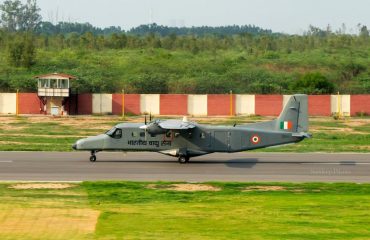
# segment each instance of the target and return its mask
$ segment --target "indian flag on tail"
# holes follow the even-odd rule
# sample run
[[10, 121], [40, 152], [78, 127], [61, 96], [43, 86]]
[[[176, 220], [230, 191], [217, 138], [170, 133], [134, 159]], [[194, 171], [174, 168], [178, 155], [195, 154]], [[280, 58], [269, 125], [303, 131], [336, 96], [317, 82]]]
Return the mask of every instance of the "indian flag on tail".
[[283, 121], [281, 122], [280, 123], [280, 129], [288, 130], [292, 129], [292, 122], [290, 121]]

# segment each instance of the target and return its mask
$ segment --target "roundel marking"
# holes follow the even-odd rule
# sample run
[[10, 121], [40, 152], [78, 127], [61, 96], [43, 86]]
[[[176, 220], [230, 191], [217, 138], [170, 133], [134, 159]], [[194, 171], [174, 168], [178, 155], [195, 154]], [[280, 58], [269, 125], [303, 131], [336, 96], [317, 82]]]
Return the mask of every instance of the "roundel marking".
[[257, 135], [253, 135], [250, 140], [252, 140], [250, 141], [254, 144], [258, 144], [260, 141], [260, 137]]

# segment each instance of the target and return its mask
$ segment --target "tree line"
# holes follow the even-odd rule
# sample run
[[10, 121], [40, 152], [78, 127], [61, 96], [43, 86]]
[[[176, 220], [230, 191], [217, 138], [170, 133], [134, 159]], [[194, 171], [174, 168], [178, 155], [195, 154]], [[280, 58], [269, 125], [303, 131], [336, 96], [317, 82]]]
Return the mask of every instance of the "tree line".
[[[369, 53], [370, 41], [367, 26], [358, 24], [358, 34], [348, 34], [344, 25], [339, 30], [332, 30], [330, 26], [324, 29], [312, 26], [302, 35], [292, 35], [276, 33], [251, 25], [239, 26], [178, 28], [162, 26], [156, 24], [142, 25], [125, 32], [119, 27], [98, 28], [88, 23], [71, 23], [61, 22], [57, 24], [42, 21], [36, 0], [29, 0], [24, 4], [18, 0], [8, 0], [0, 5], [1, 16], [0, 25], [0, 55], [5, 61], [0, 66], [0, 89], [14, 89], [20, 80], [12, 74], [39, 73], [66, 70], [72, 71], [71, 66], [78, 70], [75, 74], [82, 77], [86, 84], [84, 91], [118, 91], [113, 86], [124, 86], [132, 92], [168, 92], [221, 93], [232, 89], [236, 92], [273, 93], [302, 92], [318, 94], [332, 93], [338, 90], [357, 93], [366, 93], [370, 92]], [[97, 80], [96, 86], [86, 80], [97, 78], [86, 73], [83, 65], [71, 64], [69, 69], [63, 67], [73, 60], [64, 57], [64, 52], [70, 52], [82, 58], [93, 58], [108, 54], [120, 61], [124, 58], [124, 50], [131, 51], [125, 54], [136, 53], [137, 60], [143, 65], [144, 72], [132, 72], [127, 68], [128, 78], [120, 79], [119, 70], [103, 79], [106, 83]], [[183, 65], [188, 64], [186, 59], [196, 59], [203, 64], [197, 75], [187, 72]], [[60, 57], [59, 62], [45, 61], [39, 55]], [[183, 70], [170, 69], [173, 62], [179, 65], [178, 68]], [[19, 86], [28, 89], [31, 83], [27, 83]], [[175, 55], [181, 55], [183, 59], [175, 59]], [[91, 70], [89, 74], [101, 75]], [[113, 61], [111, 68], [116, 68]], [[180, 83], [176, 78], [184, 80]], [[123, 54], [116, 57], [115, 53]], [[93, 60], [85, 59], [89, 63]], [[199, 66], [190, 66], [195, 69]], [[150, 73], [145, 69], [151, 69]], [[214, 61], [213, 65], [208, 63]]]

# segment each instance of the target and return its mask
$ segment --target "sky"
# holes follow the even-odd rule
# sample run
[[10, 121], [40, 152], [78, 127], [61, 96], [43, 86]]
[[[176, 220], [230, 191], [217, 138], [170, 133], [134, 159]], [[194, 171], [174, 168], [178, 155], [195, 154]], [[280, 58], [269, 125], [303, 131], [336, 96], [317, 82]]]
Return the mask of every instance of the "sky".
[[37, 0], [38, 4], [42, 10], [41, 14], [44, 20], [54, 22], [59, 21], [88, 22], [98, 27], [119, 26], [126, 30], [139, 25], [154, 22], [162, 25], [175, 26], [200, 26], [204, 25], [213, 26], [231, 25], [235, 24], [240, 25], [251, 24], [278, 32], [294, 34], [302, 34], [310, 24], [323, 28], [330, 24], [333, 30], [340, 28], [344, 22], [348, 33], [357, 33], [357, 24], [370, 25], [370, 0]]

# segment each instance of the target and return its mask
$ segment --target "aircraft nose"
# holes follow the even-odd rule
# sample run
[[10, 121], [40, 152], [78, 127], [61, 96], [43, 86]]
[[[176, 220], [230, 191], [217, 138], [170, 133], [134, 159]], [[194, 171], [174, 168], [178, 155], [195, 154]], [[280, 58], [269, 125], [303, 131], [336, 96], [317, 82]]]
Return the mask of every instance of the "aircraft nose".
[[77, 150], [77, 144], [75, 142], [72, 146], [73, 149], [76, 150]]

